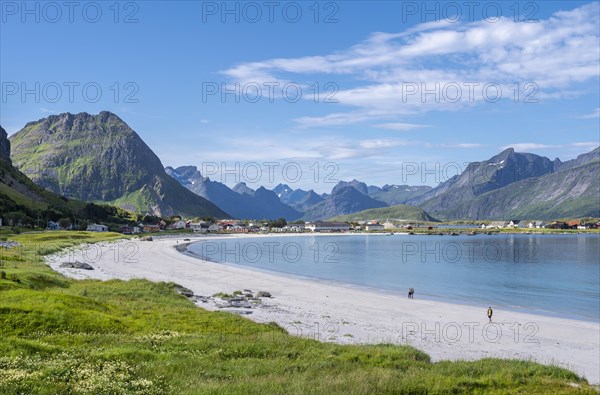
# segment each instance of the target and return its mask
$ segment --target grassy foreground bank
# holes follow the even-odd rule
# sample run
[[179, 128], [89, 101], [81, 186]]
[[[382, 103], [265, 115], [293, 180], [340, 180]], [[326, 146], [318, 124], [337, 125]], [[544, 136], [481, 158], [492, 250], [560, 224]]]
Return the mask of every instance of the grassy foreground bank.
[[0, 250], [0, 317], [0, 394], [196, 394], [201, 393], [266, 394], [357, 394], [380, 393], [411, 394], [483, 393], [514, 394], [598, 393], [575, 373], [530, 362], [487, 359], [474, 362], [431, 362], [427, 355], [411, 347], [386, 345], [344, 346], [293, 337], [276, 325], [258, 324], [232, 314], [202, 310], [174, 291], [174, 284], [154, 283], [143, 280], [123, 281], [69, 280], [42, 264], [42, 255], [82, 243], [118, 239], [121, 235], [80, 232], [48, 232], [13, 236], [8, 239], [21, 243], [21, 247]]

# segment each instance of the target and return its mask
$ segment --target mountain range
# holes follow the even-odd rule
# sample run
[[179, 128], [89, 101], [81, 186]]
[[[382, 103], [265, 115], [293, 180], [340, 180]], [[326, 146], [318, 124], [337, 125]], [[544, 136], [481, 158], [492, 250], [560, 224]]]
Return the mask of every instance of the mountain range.
[[469, 164], [463, 173], [455, 176], [420, 196], [407, 200], [407, 204], [419, 206], [435, 217], [441, 219], [493, 219], [516, 218], [550, 219], [565, 217], [600, 217], [600, 148], [563, 163], [558, 159], [552, 161], [548, 158], [528, 153], [517, 153], [511, 147], [488, 160]]
[[195, 166], [183, 166], [175, 169], [171, 167], [165, 168], [167, 174], [174, 178], [185, 187], [194, 193], [212, 202], [235, 218], [270, 219], [286, 218], [288, 220], [295, 220], [301, 217], [301, 213], [281, 201], [276, 193], [263, 187], [253, 190], [241, 182], [232, 189], [222, 183], [210, 180], [210, 178], [202, 176]]
[[[106, 202], [134, 211], [165, 216], [176, 214], [192, 217], [242, 218], [251, 219], [321, 220], [371, 210], [383, 210], [394, 207], [392, 211], [408, 220], [421, 220], [425, 218], [448, 220], [459, 219], [481, 220], [487, 219], [523, 218], [544, 220], [565, 217], [600, 217], [600, 147], [575, 159], [564, 162], [529, 153], [517, 153], [511, 147], [487, 160], [470, 163], [463, 172], [433, 187], [389, 184], [379, 187], [356, 180], [338, 182], [329, 193], [319, 194], [312, 190], [294, 189], [282, 183], [271, 190], [264, 187], [253, 189], [241, 182], [232, 188], [203, 176], [195, 166], [165, 167], [134, 130], [117, 116], [107, 111], [95, 115], [84, 113], [55, 115], [30, 123], [7, 140], [5, 130], [0, 130], [0, 155], [4, 168], [9, 169], [10, 161], [38, 185], [59, 195], [95, 202]], [[406, 205], [418, 207], [419, 211], [410, 209]]]

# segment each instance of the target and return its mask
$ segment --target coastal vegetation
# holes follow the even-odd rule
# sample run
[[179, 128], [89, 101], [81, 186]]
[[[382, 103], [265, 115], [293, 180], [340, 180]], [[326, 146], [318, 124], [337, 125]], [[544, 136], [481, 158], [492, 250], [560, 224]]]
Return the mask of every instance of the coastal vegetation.
[[0, 250], [0, 334], [0, 394], [34, 393], [39, 394], [190, 394], [207, 393], [356, 394], [379, 393], [443, 394], [452, 393], [521, 393], [536, 394], [598, 393], [587, 382], [568, 370], [527, 361], [488, 359], [471, 362], [431, 362], [428, 355], [411, 347], [384, 344], [374, 345], [340, 345], [290, 336], [276, 324], [259, 324], [230, 313], [205, 311], [177, 292], [178, 285], [170, 283], [156, 283], [145, 280], [120, 281], [71, 280], [53, 271], [43, 263], [42, 256], [80, 244], [117, 240], [124, 236], [114, 233], [66, 232], [59, 231], [3, 235], [10, 242], [19, 243]]

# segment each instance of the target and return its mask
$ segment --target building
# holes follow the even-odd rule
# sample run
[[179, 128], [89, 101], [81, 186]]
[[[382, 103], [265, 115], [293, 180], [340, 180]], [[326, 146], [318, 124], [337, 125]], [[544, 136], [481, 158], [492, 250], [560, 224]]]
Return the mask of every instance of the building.
[[212, 224], [204, 221], [201, 221], [197, 223], [191, 223], [190, 222], [189, 227], [193, 232], [204, 233], [217, 232], [221, 230], [220, 226], [216, 224]]
[[324, 231], [336, 232], [347, 231], [351, 229], [348, 223], [342, 222], [331, 222], [318, 221], [306, 223], [305, 228], [313, 232], [326, 232]]
[[106, 232], [108, 231], [108, 227], [104, 225], [98, 224], [90, 224], [86, 229], [87, 231], [98, 232]]
[[186, 227], [186, 222], [182, 220], [179, 220], [172, 223], [172, 224], [167, 227], [170, 229], [185, 229]]
[[364, 225], [364, 229], [367, 231], [372, 231], [383, 230], [385, 229], [384, 225], [381, 224], [377, 222], [370, 222]]
[[118, 229], [118, 232], [127, 235], [137, 234], [141, 233], [141, 229], [139, 227], [135, 226], [123, 226]]
[[160, 226], [158, 225], [149, 225], [146, 224], [142, 225], [143, 232], [159, 232], [160, 230]]
[[288, 232], [304, 232], [305, 228], [305, 225], [303, 224], [289, 224], [284, 227], [284, 229]]

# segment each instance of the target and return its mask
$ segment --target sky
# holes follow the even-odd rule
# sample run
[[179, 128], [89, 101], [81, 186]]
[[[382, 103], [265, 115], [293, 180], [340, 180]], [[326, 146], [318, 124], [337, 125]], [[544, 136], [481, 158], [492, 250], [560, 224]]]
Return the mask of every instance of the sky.
[[377, 1], [295, 1], [219, 2], [205, 1], [42, 2], [0, 1], [0, 124], [12, 135], [27, 123], [53, 114], [112, 111], [133, 128], [167, 166], [193, 165], [210, 178], [232, 186], [241, 181], [253, 187], [287, 183], [290, 187], [329, 192], [338, 180], [360, 179], [370, 185], [401, 184], [434, 186], [463, 170], [468, 162], [487, 159], [507, 148], [566, 160], [597, 147], [600, 139], [600, 3], [581, 1], [465, 2]]

